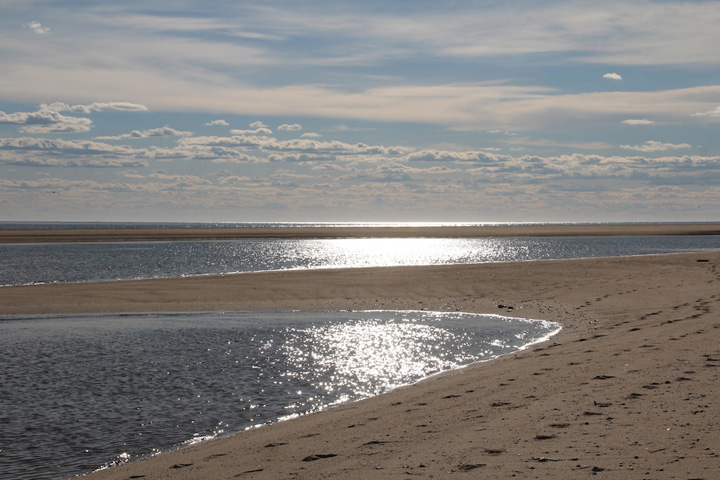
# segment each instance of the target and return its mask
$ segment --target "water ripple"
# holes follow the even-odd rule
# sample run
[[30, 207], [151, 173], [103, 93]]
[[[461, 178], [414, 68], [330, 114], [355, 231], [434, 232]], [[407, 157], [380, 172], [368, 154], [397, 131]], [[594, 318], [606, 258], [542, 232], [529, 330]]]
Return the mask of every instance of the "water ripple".
[[62, 478], [223, 435], [381, 393], [443, 371], [520, 349], [559, 330], [556, 323], [460, 313], [376, 311], [372, 312], [326, 312], [53, 316], [0, 318], [0, 426], [0, 470], [11, 479]]

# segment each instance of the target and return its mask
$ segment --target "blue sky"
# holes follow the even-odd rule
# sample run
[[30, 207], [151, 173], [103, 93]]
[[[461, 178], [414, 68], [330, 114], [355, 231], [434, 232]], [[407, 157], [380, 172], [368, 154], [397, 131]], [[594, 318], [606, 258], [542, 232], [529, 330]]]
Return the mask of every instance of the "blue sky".
[[448, 1], [170, 1], [140, 2], [0, 0], [0, 220], [147, 221], [720, 221], [720, 2]]

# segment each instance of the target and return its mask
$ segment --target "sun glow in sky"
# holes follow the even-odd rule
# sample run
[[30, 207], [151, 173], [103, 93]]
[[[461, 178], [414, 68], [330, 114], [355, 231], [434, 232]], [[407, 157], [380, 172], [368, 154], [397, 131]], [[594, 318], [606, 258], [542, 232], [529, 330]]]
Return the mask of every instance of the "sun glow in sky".
[[720, 195], [720, 1], [522, 1], [298, 1], [239, 2], [203, 0], [141, 2], [0, 0], [0, 220], [207, 221], [670, 221], [719, 220]]

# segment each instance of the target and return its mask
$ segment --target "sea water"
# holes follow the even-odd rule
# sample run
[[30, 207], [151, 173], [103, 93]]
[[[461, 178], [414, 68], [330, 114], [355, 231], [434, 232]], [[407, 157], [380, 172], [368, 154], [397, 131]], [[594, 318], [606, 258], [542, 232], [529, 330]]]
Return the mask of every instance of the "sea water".
[[205, 241], [32, 244], [0, 244], [0, 286], [71, 282], [106, 281], [125, 279], [156, 278], [294, 269], [374, 267], [385, 266], [457, 264], [639, 255], [710, 250], [720, 250], [720, 235], [702, 236], [550, 237], [472, 238], [442, 238], [284, 239]]
[[386, 392], [437, 373], [518, 350], [549, 337], [560, 329], [556, 323], [475, 314], [410, 311], [372, 311], [360, 312], [219, 313], [187, 314], [11, 316], [0, 320], [0, 479], [64, 478], [212, 438]]

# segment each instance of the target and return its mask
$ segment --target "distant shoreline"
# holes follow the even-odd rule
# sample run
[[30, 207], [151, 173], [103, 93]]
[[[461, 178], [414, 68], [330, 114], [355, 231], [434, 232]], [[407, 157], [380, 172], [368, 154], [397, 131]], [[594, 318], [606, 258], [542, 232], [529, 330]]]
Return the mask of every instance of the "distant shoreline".
[[129, 228], [40, 228], [0, 229], [0, 243], [120, 242], [143, 241], [185, 241], [287, 238], [292, 239], [310, 238], [314, 239], [333, 238], [409, 238], [414, 237], [441, 238], [500, 237], [527, 236], [645, 236], [668, 235], [720, 235], [720, 223], [649, 224], [539, 224], [517, 225], [440, 226], [295, 226], [182, 228], [178, 227], [156, 228], [135, 227]]

